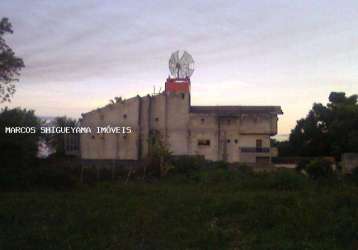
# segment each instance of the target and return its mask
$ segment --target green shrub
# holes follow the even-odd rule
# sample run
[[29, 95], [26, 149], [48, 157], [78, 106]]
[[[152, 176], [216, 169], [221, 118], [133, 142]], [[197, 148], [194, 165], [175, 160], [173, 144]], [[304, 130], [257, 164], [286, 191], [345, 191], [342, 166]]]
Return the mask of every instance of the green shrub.
[[245, 164], [240, 164], [237, 166], [237, 170], [242, 174], [247, 175], [251, 175], [253, 172], [253, 168]]
[[300, 172], [300, 171], [305, 170], [307, 166], [310, 162], [312, 160], [308, 159], [300, 159], [297, 164], [296, 169], [296, 170]]
[[270, 188], [278, 190], [287, 191], [301, 190], [302, 189], [306, 186], [307, 182], [307, 178], [301, 174], [298, 173], [290, 170], [283, 170], [283, 169], [275, 173], [270, 174], [270, 185], [269, 183]]
[[174, 167], [171, 163], [172, 153], [169, 149], [168, 145], [165, 141], [162, 134], [156, 130], [151, 130], [149, 135], [148, 142], [149, 147], [148, 152], [146, 159], [146, 171], [145, 175], [153, 177], [161, 177], [167, 175], [169, 171], [172, 171]]
[[210, 167], [220, 169], [227, 169], [229, 164], [225, 161], [219, 160], [221, 161], [212, 161], [211, 164], [209, 164]]
[[79, 182], [79, 171], [76, 172], [76, 170], [68, 167], [51, 165], [51, 164], [40, 162], [42, 161], [36, 161], [34, 165], [30, 167], [21, 169], [17, 168], [0, 168], [0, 188], [7, 190], [24, 190], [36, 188], [64, 189], [70, 189], [76, 186]]
[[172, 164], [174, 167], [174, 172], [177, 173], [183, 174], [187, 174], [193, 171], [198, 170], [206, 165], [206, 162], [204, 158], [200, 156], [194, 156], [185, 155], [181, 156], [176, 156], [172, 158]]
[[[6, 168], [20, 168], [31, 167], [36, 157], [38, 149], [39, 134], [35, 130], [39, 127], [40, 123], [39, 119], [35, 116], [34, 111], [30, 110], [23, 109], [17, 108], [10, 110], [6, 108], [0, 111], [0, 151], [1, 167]], [[27, 133], [5, 133], [5, 127], [27, 127], [36, 128], [33, 130], [27, 129]]]
[[79, 177], [74, 175], [71, 169], [63, 167], [57, 167], [45, 166], [47, 167], [43, 167], [39, 168], [35, 171], [36, 175], [33, 179], [34, 181], [33, 186], [38, 187], [44, 187], [54, 189], [69, 189], [75, 187], [79, 182]]
[[351, 177], [353, 181], [357, 184], [358, 184], [358, 166], [356, 167], [352, 170], [352, 172]]
[[306, 167], [306, 169], [305, 169], [309, 176], [313, 178], [314, 179], [316, 179], [324, 177], [329, 177], [333, 175], [333, 171], [332, 164], [329, 160], [323, 159], [317, 159], [310, 161], [310, 162]]

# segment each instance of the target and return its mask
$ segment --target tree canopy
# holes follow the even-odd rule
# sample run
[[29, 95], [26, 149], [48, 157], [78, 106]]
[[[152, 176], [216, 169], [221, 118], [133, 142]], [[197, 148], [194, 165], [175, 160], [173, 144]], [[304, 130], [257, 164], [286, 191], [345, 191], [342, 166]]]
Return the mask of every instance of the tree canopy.
[[21, 69], [25, 66], [23, 60], [20, 58], [15, 56], [15, 52], [8, 46], [3, 36], [8, 33], [12, 35], [13, 31], [12, 26], [7, 17], [0, 20], [0, 103], [10, 101], [12, 96], [15, 92], [15, 86], [14, 82], [18, 81], [18, 77]]
[[30, 132], [26, 133], [5, 133], [5, 127], [10, 127], [35, 128], [37, 129], [40, 125], [40, 121], [35, 115], [33, 110], [19, 109], [21, 108], [9, 109], [5, 108], [0, 111], [0, 128], [2, 128], [0, 131], [0, 160], [1, 158], [0, 167], [11, 167], [15, 168], [26, 167], [31, 167], [31, 161], [35, 159], [38, 151], [39, 134]]
[[346, 94], [342, 92], [332, 92], [329, 96], [329, 102], [326, 106], [320, 103], [314, 103], [312, 108], [306, 117], [297, 121], [296, 127], [292, 130], [289, 139], [290, 153], [302, 156], [326, 156], [330, 155], [340, 159], [341, 154], [347, 152], [358, 152], [358, 110], [357, 95], [346, 96]]

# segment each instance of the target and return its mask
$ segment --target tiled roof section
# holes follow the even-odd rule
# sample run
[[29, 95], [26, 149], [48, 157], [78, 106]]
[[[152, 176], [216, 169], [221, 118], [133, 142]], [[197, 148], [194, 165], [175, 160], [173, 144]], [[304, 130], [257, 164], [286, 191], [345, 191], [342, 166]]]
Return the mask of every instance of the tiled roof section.
[[283, 114], [282, 110], [280, 106], [191, 106], [190, 108], [190, 112], [193, 113], [213, 113], [219, 115], [234, 115], [250, 113], [268, 113]]

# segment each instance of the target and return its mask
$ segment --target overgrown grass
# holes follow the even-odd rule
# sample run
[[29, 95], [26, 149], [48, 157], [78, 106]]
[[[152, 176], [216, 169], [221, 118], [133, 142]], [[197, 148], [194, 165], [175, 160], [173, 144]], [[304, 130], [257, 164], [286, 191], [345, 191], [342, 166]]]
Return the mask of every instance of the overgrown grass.
[[142, 181], [132, 181], [127, 184], [104, 182], [92, 187], [84, 187], [71, 191], [62, 192], [56, 191], [0, 192], [0, 249], [154, 249], [286, 249], [358, 249], [358, 186], [351, 181], [334, 178], [323, 181], [314, 181], [293, 171], [279, 171], [275, 173], [252, 173], [245, 171], [231, 171], [224, 169], [213, 169], [206, 171], [198, 171], [185, 175], [173, 175], [150, 183]]

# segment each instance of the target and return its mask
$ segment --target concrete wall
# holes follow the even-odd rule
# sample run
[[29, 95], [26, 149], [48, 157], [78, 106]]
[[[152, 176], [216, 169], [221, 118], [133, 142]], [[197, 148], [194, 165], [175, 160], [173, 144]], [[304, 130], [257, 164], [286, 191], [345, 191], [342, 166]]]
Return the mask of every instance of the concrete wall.
[[254, 113], [250, 114], [242, 114], [240, 117], [240, 121], [241, 125], [240, 128], [240, 133], [243, 134], [268, 134], [272, 135], [277, 134], [277, 115], [267, 114], [257, 114]]
[[[209, 160], [223, 160], [231, 162], [256, 162], [257, 157], [269, 157], [270, 153], [255, 152], [247, 153], [240, 152], [242, 147], [256, 148], [256, 139], [262, 139], [262, 148], [270, 148], [270, 136], [277, 132], [277, 114], [263, 113], [236, 114], [223, 117], [218, 113], [190, 113], [190, 93], [172, 93], [164, 92], [154, 96], [136, 97], [92, 111], [83, 115], [82, 126], [91, 126], [94, 131], [96, 126], [132, 126], [133, 133], [127, 135], [117, 134], [103, 134], [81, 135], [81, 159], [114, 160], [141, 160], [148, 154], [148, 141], [150, 130], [158, 130], [174, 155], [202, 155]], [[209, 140], [211, 145], [198, 145], [199, 140]]]
[[[92, 134], [82, 134], [80, 139], [81, 151], [81, 158], [86, 159], [113, 159], [134, 160], [138, 160], [138, 144], [139, 126], [138, 122], [139, 116], [139, 97], [135, 97], [125, 101], [113, 104], [100, 109], [95, 110], [83, 115], [81, 126], [89, 126], [92, 130]], [[108, 126], [108, 125], [113, 127], [120, 126], [131, 126], [133, 132], [130, 134], [96, 134], [96, 126]]]
[[[189, 125], [189, 145], [188, 150], [190, 155], [200, 155], [204, 156], [207, 160], [218, 160], [219, 156], [218, 152], [219, 148], [218, 133], [218, 126], [217, 117], [213, 115], [207, 114], [190, 114]], [[199, 140], [209, 140], [211, 145], [198, 145]]]
[[[256, 157], [269, 157], [270, 153], [258, 152], [242, 153], [240, 149], [243, 147], [256, 148], [256, 140], [262, 140], [262, 148], [270, 148], [270, 134], [272, 131], [273, 124], [271, 124], [274, 119], [256, 120], [255, 122], [251, 122], [255, 119], [248, 115], [243, 120], [240, 116], [236, 117], [219, 117], [214, 114], [200, 114], [196, 113], [190, 115], [189, 128], [190, 134], [189, 145], [189, 153], [194, 154], [203, 155], [206, 159], [213, 160], [224, 160], [230, 162], [243, 162], [256, 163]], [[202, 146], [198, 145], [199, 140], [210, 140], [210, 145]], [[248, 134], [249, 130], [257, 133]]]
[[189, 119], [190, 99], [190, 93], [166, 93], [166, 124], [167, 142], [174, 155], [186, 155], [189, 153], [188, 130]]

